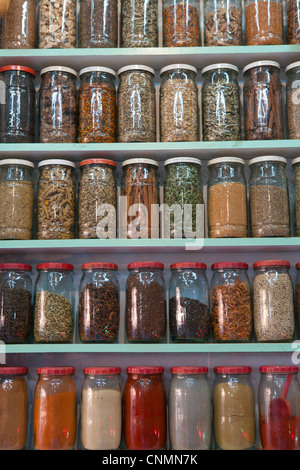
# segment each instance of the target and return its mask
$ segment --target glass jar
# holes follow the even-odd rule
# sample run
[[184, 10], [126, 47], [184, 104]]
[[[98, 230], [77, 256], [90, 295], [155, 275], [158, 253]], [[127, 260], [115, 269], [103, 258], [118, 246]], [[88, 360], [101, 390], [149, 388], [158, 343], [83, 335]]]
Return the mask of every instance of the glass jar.
[[282, 96], [282, 87], [280, 77], [280, 66], [277, 62], [269, 61], [258, 61], [247, 65], [243, 70], [244, 78], [244, 85], [243, 89], [244, 105], [245, 137], [246, 140], [259, 140], [284, 139], [283, 109]]
[[300, 236], [300, 158], [298, 157], [292, 160], [292, 172], [293, 194], [293, 209], [294, 229], [294, 234], [297, 238], [298, 237]]
[[249, 266], [245, 263], [235, 262], [221, 262], [219, 263], [214, 263], [211, 267], [213, 274], [211, 282], [211, 323], [213, 340], [216, 342], [249, 342], [252, 335], [252, 316], [251, 293], [250, 283], [247, 272]]
[[105, 238], [116, 238], [117, 187], [116, 176], [116, 163], [111, 160], [94, 158], [82, 161], [79, 165], [80, 171], [78, 197], [78, 235], [80, 239]]
[[1, 314], [0, 331], [0, 340], [7, 344], [12, 343], [25, 343], [30, 337], [33, 319], [32, 312], [32, 296], [33, 290], [32, 285], [31, 266], [26, 264], [10, 263], [0, 264], [0, 310]]
[[167, 431], [167, 401], [165, 385], [163, 378], [164, 368], [159, 366], [131, 366], [126, 368], [128, 375], [124, 390], [124, 431], [125, 445], [128, 450], [165, 450]]
[[37, 265], [38, 274], [35, 287], [34, 325], [34, 339], [36, 343], [68, 343], [72, 341], [73, 327], [73, 294], [74, 290], [73, 283], [73, 266], [66, 263], [42, 263]]
[[182, 64], [176, 64], [167, 66], [161, 69], [160, 102], [160, 138], [161, 142], [199, 141], [199, 118], [198, 91], [196, 78], [197, 74], [197, 69], [193, 66]]
[[169, 398], [168, 413], [170, 444], [173, 450], [208, 450], [210, 447], [212, 433], [211, 424], [212, 419], [210, 389], [207, 377], [208, 372], [208, 368], [204, 367], [172, 367], [169, 372], [172, 374], [169, 391]]
[[200, 3], [196, 0], [163, 0], [163, 47], [196, 47], [201, 45], [200, 22]]
[[79, 118], [78, 139], [79, 143], [113, 143], [116, 139], [116, 105], [115, 72], [111, 69], [104, 67], [87, 67], [79, 72], [80, 78], [79, 101]]
[[250, 211], [251, 233], [251, 237], [290, 237], [290, 218], [289, 197], [288, 182], [286, 170], [287, 161], [285, 158], [277, 156], [263, 156], [254, 158], [249, 161], [250, 174], [249, 185], [249, 199]]
[[260, 261], [253, 264], [255, 275], [253, 281], [253, 306], [254, 328], [257, 342], [289, 342], [293, 341], [295, 330], [294, 307], [294, 296], [292, 280], [289, 273], [290, 263], [284, 260], [268, 260], [266, 261]]
[[125, 48], [150, 47], [158, 47], [158, 0], [122, 0], [121, 5], [121, 11], [120, 24], [121, 22], [120, 33], [121, 47]]
[[139, 65], [130, 65], [121, 68], [118, 72], [119, 78], [119, 83], [117, 97], [118, 106], [117, 109], [118, 142], [156, 142], [156, 92], [154, 82], [155, 71], [150, 67]]
[[82, 274], [79, 289], [79, 307], [78, 316], [80, 340], [83, 342], [93, 342], [112, 343], [117, 341], [119, 329], [119, 303], [120, 305], [119, 292], [120, 289], [117, 274], [118, 266], [113, 263], [86, 263], [81, 266]]
[[300, 61], [294, 62], [288, 65], [285, 70], [286, 72], [286, 98], [287, 110], [288, 132], [288, 139], [300, 139], [300, 101], [299, 97], [300, 79]]
[[295, 322], [296, 320], [297, 331], [300, 332], [300, 262], [297, 262], [295, 268], [296, 266], [296, 272], [297, 272], [296, 276], [295, 289], [295, 305], [296, 315]]
[[247, 366], [235, 366], [229, 367], [219, 366], [214, 368], [215, 376], [213, 386], [213, 396], [214, 430], [217, 449], [224, 450], [247, 450], [255, 448], [256, 438], [255, 405], [255, 400], [253, 387], [251, 378], [252, 368]]
[[71, 68], [59, 66], [51, 66], [41, 70], [41, 81], [39, 101], [39, 141], [42, 143], [76, 143], [77, 135], [77, 72]]
[[289, 44], [300, 44], [300, 5], [298, 0], [287, 0], [286, 6], [287, 24], [287, 39]]
[[38, 15], [38, 47], [42, 49], [55, 48], [76, 48], [76, 29], [77, 15], [76, 0], [39, 0]]
[[16, 159], [5, 159], [0, 161], [0, 239], [23, 240], [27, 240], [32, 239], [33, 233], [34, 197], [34, 165], [31, 161]]
[[297, 380], [298, 366], [274, 365], [260, 366], [260, 371], [261, 375], [259, 383], [258, 394], [259, 416], [259, 423], [261, 443], [264, 450], [299, 450], [299, 426], [300, 420], [298, 402], [298, 387]]
[[11, 2], [6, 13], [2, 18], [1, 47], [3, 49], [34, 49], [36, 46], [36, 0], [19, 0], [19, 1]]
[[120, 221], [121, 225], [120, 230], [121, 234], [121, 238], [128, 238], [132, 239], [143, 238], [159, 238], [160, 231], [159, 224], [159, 183], [158, 164], [155, 160], [149, 159], [138, 158], [126, 160], [122, 164], [121, 196], [120, 209]]
[[247, 202], [247, 185], [244, 170], [245, 163], [243, 159], [232, 157], [222, 157], [213, 159], [208, 162], [208, 181], [207, 186], [208, 198], [208, 229], [210, 238], [223, 238], [227, 237], [232, 238], [236, 237], [239, 238], [247, 237], [248, 231]]
[[235, 141], [241, 139], [240, 97], [240, 90], [238, 80], [239, 71], [237, 67], [230, 64], [216, 64], [205, 67], [202, 71], [203, 82], [202, 85], [202, 128], [204, 141]]
[[204, 5], [204, 46], [235, 46], [242, 45], [242, 39], [243, 35], [242, 26], [242, 6], [240, 0], [205, 0]]
[[75, 163], [65, 160], [44, 160], [38, 164], [39, 174], [37, 192], [37, 239], [75, 239], [75, 202], [76, 194], [75, 171]]
[[13, 367], [5, 366], [0, 368], [0, 413], [1, 417], [0, 424], [0, 451], [11, 451], [22, 450], [26, 448], [28, 436], [28, 404], [27, 377], [28, 370], [27, 367]]
[[119, 376], [121, 372], [120, 367], [88, 367], [83, 370], [85, 376], [81, 393], [81, 409], [80, 432], [81, 444], [84, 450], [115, 450], [119, 448], [121, 442], [122, 426], [122, 390]]
[[79, 25], [80, 47], [85, 48], [116, 48], [118, 45], [118, 0], [80, 0], [80, 20]]
[[33, 436], [34, 448], [37, 450], [56, 450], [60, 451], [65, 450], [73, 450], [75, 446], [77, 429], [76, 406], [76, 386], [73, 377], [75, 371], [75, 367], [42, 367], [37, 369], [38, 379], [35, 389], [34, 394], [33, 425]]
[[246, 0], [245, 5], [245, 16], [246, 38], [246, 44], [255, 46], [260, 45], [278, 45], [283, 44], [283, 7], [282, 0]]
[[164, 264], [156, 262], [137, 262], [128, 264], [128, 269], [129, 273], [126, 284], [126, 328], [128, 341], [131, 343], [160, 343], [164, 341], [165, 337], [167, 320], [166, 317], [166, 289], [163, 274]]
[[204, 342], [208, 340], [210, 328], [209, 293], [208, 281], [206, 274], [206, 264], [195, 262], [181, 262], [170, 265], [171, 275], [169, 286], [169, 323], [172, 342]]
[[0, 116], [0, 141], [3, 143], [33, 143], [35, 139], [35, 100], [36, 96], [35, 87], [35, 71], [27, 67], [13, 65], [9, 66], [4, 66], [0, 68], [1, 97]]

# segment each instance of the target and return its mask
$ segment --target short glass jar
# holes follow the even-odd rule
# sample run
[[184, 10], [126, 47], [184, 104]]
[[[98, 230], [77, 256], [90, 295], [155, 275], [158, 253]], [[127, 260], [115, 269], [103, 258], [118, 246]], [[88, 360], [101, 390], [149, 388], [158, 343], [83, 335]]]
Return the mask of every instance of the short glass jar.
[[259, 424], [261, 444], [264, 450], [299, 450], [299, 422], [300, 418], [298, 400], [298, 386], [297, 379], [298, 367], [294, 365], [293, 366], [279, 365], [266, 365], [259, 368], [261, 375], [258, 390], [259, 420]]
[[257, 342], [292, 342], [294, 337], [295, 329], [294, 304], [294, 295], [293, 284], [289, 272], [290, 266], [290, 262], [283, 260], [268, 260], [256, 262], [253, 265], [255, 275], [253, 281], [253, 307], [254, 329]]
[[287, 39], [289, 44], [300, 44], [300, 6], [298, 0], [287, 0], [286, 6], [287, 24]]
[[126, 285], [126, 326], [127, 338], [130, 343], [159, 343], [163, 342], [165, 338], [167, 321], [166, 308], [166, 288], [163, 274], [164, 264], [157, 262], [135, 262], [128, 265], [128, 275]]
[[162, 4], [163, 8], [163, 47], [197, 47], [201, 45], [200, 20], [200, 5], [198, 0], [163, 0]]
[[246, 0], [245, 5], [245, 16], [246, 38], [246, 45], [254, 46], [263, 45], [278, 45], [283, 44], [283, 37], [284, 33], [283, 22], [283, 4], [282, 0], [262, 0], [258, 1], [252, 0]]
[[79, 289], [79, 307], [78, 316], [80, 340], [83, 342], [108, 343], [116, 342], [118, 338], [119, 328], [119, 314], [120, 306], [119, 281], [117, 275], [118, 266], [113, 263], [101, 263], [96, 262], [92, 263], [86, 263], [81, 266], [82, 272]]
[[77, 20], [77, 0], [39, 0], [38, 9], [38, 47], [42, 49], [57, 48], [76, 48]]
[[[300, 89], [300, 61], [297, 62], [294, 62], [288, 65], [285, 70], [286, 74], [286, 98], [287, 112], [288, 134], [289, 139], [300, 139], [300, 101], [299, 97]], [[299, 42], [300, 44], [300, 37]]]
[[222, 450], [247, 450], [255, 448], [256, 440], [255, 399], [251, 376], [252, 368], [247, 366], [219, 366], [214, 368], [215, 376], [213, 386], [213, 419], [216, 448]]
[[118, 45], [118, 0], [80, 0], [79, 40], [80, 40], [80, 48], [116, 48]]
[[86, 450], [115, 450], [119, 448], [121, 443], [122, 429], [122, 393], [121, 384], [119, 376], [121, 372], [120, 367], [87, 367], [83, 369], [84, 376], [84, 380], [81, 392], [81, 408], [80, 431], [80, 439], [82, 448]]
[[205, 0], [204, 5], [204, 46], [235, 46], [242, 45], [242, 39], [243, 35], [242, 26], [242, 6], [240, 0]]
[[121, 47], [125, 48], [150, 47], [158, 47], [158, 0], [122, 0], [121, 4], [120, 29], [120, 37]]
[[1, 45], [1, 49], [34, 49], [36, 46], [36, 0], [20, 0], [16, 2], [10, 2], [8, 10], [2, 18]]
[[73, 276], [73, 265], [65, 263], [42, 263], [37, 265], [38, 276], [36, 280], [35, 289], [34, 324], [34, 341], [37, 343], [70, 343], [72, 339], [73, 329], [73, 307], [74, 301], [73, 297], [74, 293]]

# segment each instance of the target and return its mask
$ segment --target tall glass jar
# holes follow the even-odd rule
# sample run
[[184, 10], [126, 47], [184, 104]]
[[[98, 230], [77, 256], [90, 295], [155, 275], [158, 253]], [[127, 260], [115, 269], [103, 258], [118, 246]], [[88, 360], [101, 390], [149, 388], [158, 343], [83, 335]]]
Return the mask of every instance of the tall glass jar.
[[170, 265], [171, 275], [169, 286], [169, 323], [172, 342], [204, 342], [208, 340], [210, 328], [209, 293], [209, 288], [206, 273], [206, 266], [204, 263], [192, 262], [178, 262]]
[[41, 70], [41, 81], [39, 101], [39, 141], [42, 143], [76, 143], [77, 137], [77, 72], [71, 68], [59, 66], [51, 66]]
[[230, 367], [224, 366], [219, 366], [214, 368], [215, 376], [213, 387], [213, 409], [214, 417], [213, 419], [216, 444], [217, 449], [226, 450], [246, 450], [255, 448], [256, 440], [255, 399], [251, 376], [252, 368], [247, 366], [234, 366]]
[[125, 48], [148, 47], [158, 47], [158, 0], [122, 0], [121, 5], [121, 15], [120, 20], [121, 24], [120, 31], [120, 37], [121, 47]]
[[75, 205], [76, 193], [75, 170], [75, 163], [65, 160], [53, 159], [55, 160], [44, 160], [38, 164], [39, 172], [37, 192], [37, 239], [75, 239]]
[[0, 310], [1, 314], [0, 333], [0, 340], [7, 344], [12, 343], [25, 343], [30, 337], [33, 320], [32, 309], [32, 296], [33, 292], [31, 271], [32, 267], [26, 264], [10, 263], [0, 264]]
[[131, 366], [126, 368], [128, 375], [124, 390], [124, 431], [125, 445], [128, 450], [154, 450], [156, 451], [165, 449], [167, 433], [167, 403], [166, 390], [163, 378], [164, 368], [159, 366]]
[[78, 196], [78, 236], [81, 239], [96, 238], [116, 238], [117, 189], [116, 176], [116, 163], [110, 160], [93, 158], [85, 160], [79, 163], [80, 170]]
[[213, 274], [211, 282], [211, 323], [213, 340], [216, 342], [249, 342], [252, 336], [252, 320], [251, 287], [247, 272], [249, 266], [245, 263], [235, 262], [221, 262], [219, 263], [214, 263], [211, 267]]
[[287, 111], [288, 131], [288, 135], [289, 139], [300, 139], [300, 101], [299, 97], [300, 79], [300, 61], [294, 62], [288, 65], [285, 70], [286, 72], [286, 95]]
[[1, 417], [0, 424], [0, 451], [16, 451], [25, 449], [27, 445], [28, 435], [28, 418], [29, 414], [28, 410], [29, 406], [27, 381], [28, 367], [13, 367], [5, 366], [0, 368], [0, 413]]
[[207, 450], [210, 448], [212, 432], [212, 423], [211, 402], [210, 389], [207, 377], [208, 371], [208, 367], [195, 367], [180, 366], [169, 369], [172, 375], [169, 390], [169, 395], [168, 418], [171, 450]]
[[112, 69], [104, 67], [88, 67], [83, 69], [79, 72], [80, 78], [79, 101], [79, 116], [78, 139], [79, 143], [113, 143], [116, 139], [116, 102], [115, 73]]
[[128, 265], [129, 274], [127, 278], [126, 287], [126, 326], [127, 338], [130, 343], [159, 343], [163, 342], [165, 338], [167, 321], [166, 308], [166, 288], [163, 274], [164, 264], [157, 262], [135, 262]]
[[255, 46], [260, 45], [276, 45], [283, 44], [283, 4], [282, 0], [246, 0], [245, 5], [245, 15], [246, 37], [246, 44]]
[[201, 45], [200, 22], [200, 3], [196, 0], [163, 0], [162, 7], [163, 5], [163, 47], [196, 47]]
[[292, 160], [292, 172], [293, 194], [293, 209], [294, 229], [294, 234], [297, 238], [298, 237], [300, 236], [300, 158], [298, 157]]
[[77, 15], [76, 0], [39, 0], [38, 15], [38, 47], [42, 49], [55, 48], [76, 48], [76, 29]]
[[155, 160], [149, 159], [138, 158], [126, 160], [122, 164], [122, 172], [121, 191], [120, 220], [121, 226], [120, 228], [121, 238], [128, 238], [132, 239], [141, 238], [159, 238], [160, 231], [159, 224], [159, 183], [158, 164]]
[[259, 261], [253, 264], [255, 275], [253, 281], [253, 307], [254, 329], [257, 342], [289, 342], [293, 341], [295, 330], [294, 305], [294, 297], [293, 284], [289, 272], [290, 266], [290, 262], [283, 260], [268, 260], [264, 261]]
[[259, 420], [260, 435], [262, 448], [265, 450], [299, 450], [299, 427], [300, 417], [298, 403], [298, 386], [297, 379], [298, 367], [294, 365], [290, 366], [282, 365], [266, 365], [259, 368], [261, 375], [258, 390]]
[[80, 12], [79, 31], [80, 47], [85, 48], [116, 48], [118, 45], [118, 0], [80, 0]]
[[242, 6], [240, 0], [205, 0], [204, 5], [204, 46], [234, 46], [242, 44]]
[[287, 0], [286, 6], [287, 24], [287, 38], [289, 44], [300, 44], [300, 5], [298, 0]]
[[119, 376], [121, 371], [120, 367], [87, 367], [83, 369], [84, 377], [85, 375], [81, 393], [80, 441], [83, 449], [88, 450], [115, 450], [119, 448], [121, 442], [122, 428], [122, 393], [121, 384]]
[[0, 161], [0, 239], [6, 239], [27, 240], [32, 239], [33, 233], [34, 199], [34, 164], [30, 161], [18, 159], [5, 159]]
[[235, 141], [241, 139], [240, 95], [240, 90], [238, 80], [239, 69], [235, 66], [230, 64], [221, 63], [205, 67], [202, 71], [203, 82], [202, 85], [202, 119], [203, 141], [223, 141], [230, 140]]
[[174, 64], [162, 68], [160, 72], [161, 77], [160, 94], [160, 138], [161, 142], [199, 141], [199, 118], [198, 91], [196, 78], [197, 74], [197, 69], [193, 66], [182, 64]]
[[236, 237], [240, 238], [247, 237], [248, 231], [247, 202], [247, 187], [244, 169], [245, 163], [243, 159], [232, 157], [222, 157], [213, 159], [208, 162], [208, 181], [207, 185], [208, 199], [208, 223], [209, 237], [214, 238]]
[[77, 428], [76, 408], [77, 404], [76, 389], [76, 385], [73, 376], [76, 368], [67, 366], [65, 367], [42, 367], [37, 369], [38, 379], [35, 389], [34, 394], [33, 425], [33, 441], [35, 450], [55, 450], [59, 451], [66, 450], [72, 450], [75, 448]]
[[116, 342], [118, 338], [119, 328], [119, 314], [120, 306], [119, 281], [117, 275], [118, 266], [113, 263], [101, 263], [95, 262], [93, 263], [86, 263], [81, 266], [82, 274], [79, 289], [79, 307], [78, 316], [80, 340], [83, 342], [96, 342], [109, 343]]
[[35, 71], [27, 67], [15, 65], [8, 65], [0, 68], [1, 97], [0, 116], [0, 142], [5, 143], [33, 143], [35, 139], [35, 101], [36, 97], [35, 84]]
[[117, 111], [117, 128], [118, 142], [156, 142], [156, 93], [154, 81], [155, 72], [151, 67], [140, 65], [130, 65], [121, 68], [118, 72], [119, 78], [119, 83], [117, 95], [117, 100], [118, 104]]
[[1, 45], [1, 49], [34, 49], [36, 46], [36, 0], [20, 0], [16, 2], [11, 2], [6, 13], [2, 18]]
[[298, 335], [300, 331], [300, 262], [297, 262], [295, 268], [296, 266], [296, 273], [297, 271], [295, 286], [295, 300], [296, 320], [296, 324]]
[[257, 140], [284, 139], [282, 87], [280, 77], [280, 66], [277, 62], [271, 61], [258, 61], [247, 65], [243, 70], [244, 78], [243, 96], [244, 102], [245, 140]]
[[73, 266], [66, 263], [42, 263], [37, 265], [38, 276], [36, 280], [35, 289], [34, 322], [34, 339], [36, 343], [68, 343], [72, 341], [73, 327], [73, 305], [74, 301], [73, 297], [74, 293], [73, 278]]
[[287, 161], [285, 158], [277, 156], [264, 156], [254, 158], [249, 161], [250, 172], [249, 187], [250, 216], [251, 228], [251, 237], [290, 237], [290, 218], [289, 197], [288, 182], [286, 169]]

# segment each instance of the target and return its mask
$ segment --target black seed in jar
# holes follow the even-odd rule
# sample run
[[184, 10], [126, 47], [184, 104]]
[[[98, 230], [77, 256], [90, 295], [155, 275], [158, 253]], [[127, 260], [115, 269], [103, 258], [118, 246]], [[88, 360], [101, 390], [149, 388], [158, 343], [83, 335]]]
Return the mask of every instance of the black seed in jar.
[[32, 325], [32, 297], [30, 292], [22, 288], [2, 288], [0, 291], [0, 340], [6, 343], [19, 343], [24, 342], [29, 338]]
[[196, 299], [185, 297], [180, 297], [178, 300], [176, 297], [172, 297], [169, 302], [169, 316], [171, 337], [173, 341], [184, 341], [189, 340], [202, 341], [206, 341], [208, 338], [210, 326], [210, 315], [208, 306]]

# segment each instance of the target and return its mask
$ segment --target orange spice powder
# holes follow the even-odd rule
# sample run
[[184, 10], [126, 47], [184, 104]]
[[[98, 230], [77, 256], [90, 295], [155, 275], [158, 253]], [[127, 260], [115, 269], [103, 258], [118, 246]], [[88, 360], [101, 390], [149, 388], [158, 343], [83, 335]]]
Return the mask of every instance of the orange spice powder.
[[247, 45], [277, 45], [283, 43], [283, 12], [282, 5], [275, 1], [259, 1], [254, 3], [247, 5], [245, 10], [246, 22], [246, 37]]

